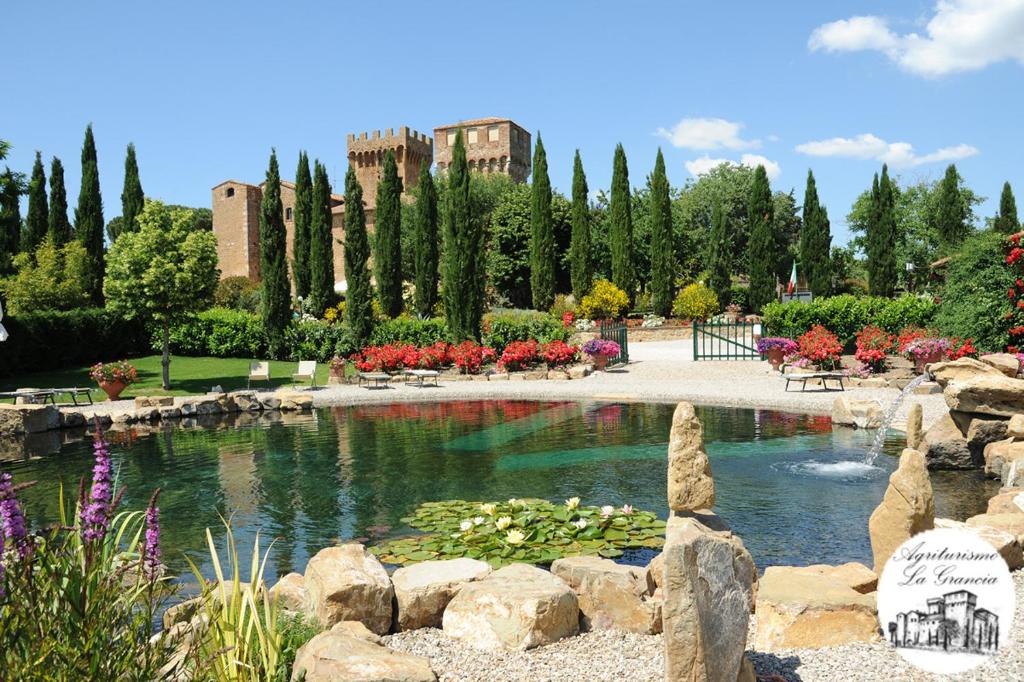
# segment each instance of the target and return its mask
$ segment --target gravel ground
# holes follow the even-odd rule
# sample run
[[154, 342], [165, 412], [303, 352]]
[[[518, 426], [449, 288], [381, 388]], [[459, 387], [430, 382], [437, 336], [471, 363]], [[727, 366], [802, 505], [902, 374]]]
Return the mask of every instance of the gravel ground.
[[[447, 638], [439, 629], [424, 629], [389, 636], [384, 641], [393, 649], [429, 657], [439, 679], [445, 682], [486, 680], [490, 682], [622, 680], [641, 681], [664, 679], [663, 638], [614, 632], [592, 632], [526, 652], [483, 652]], [[792, 649], [773, 653], [747, 652], [759, 676], [777, 675], [790, 682], [834, 682], [852, 680], [863, 682], [928, 682], [953, 679], [967, 681], [1004, 682], [1024, 680], [1024, 570], [1013, 573], [1017, 602], [1011, 640], [992, 661], [955, 678], [928, 674], [913, 667], [884, 642], [809, 650]]]

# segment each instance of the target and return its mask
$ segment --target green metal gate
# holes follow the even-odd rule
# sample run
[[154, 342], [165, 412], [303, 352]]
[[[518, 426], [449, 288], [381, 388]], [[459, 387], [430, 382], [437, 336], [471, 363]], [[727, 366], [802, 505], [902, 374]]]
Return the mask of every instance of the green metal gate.
[[608, 365], [627, 364], [629, 359], [628, 352], [628, 342], [627, 325], [623, 322], [601, 321], [599, 324], [599, 334], [601, 339], [613, 341], [619, 345], [620, 349], [619, 355], [609, 358]]
[[706, 322], [693, 322], [693, 352], [694, 360], [756, 360], [761, 358], [756, 347], [757, 338], [761, 335], [761, 325], [757, 323], [735, 322]]

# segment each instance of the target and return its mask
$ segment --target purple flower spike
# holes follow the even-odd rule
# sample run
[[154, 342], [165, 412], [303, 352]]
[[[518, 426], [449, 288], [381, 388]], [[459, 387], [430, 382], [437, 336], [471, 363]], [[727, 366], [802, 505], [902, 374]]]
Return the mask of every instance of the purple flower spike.
[[146, 521], [145, 544], [143, 550], [143, 564], [142, 568], [144, 576], [151, 581], [159, 577], [161, 566], [160, 532], [159, 519], [159, 508], [151, 504], [146, 513]]
[[25, 558], [31, 550], [31, 544], [28, 540], [28, 535], [24, 516], [13, 490], [12, 478], [9, 473], [0, 474], [0, 522], [2, 522], [3, 535], [10, 540], [17, 549], [20, 560]]
[[111, 466], [110, 454], [105, 440], [101, 431], [97, 430], [94, 443], [95, 465], [93, 469], [92, 485], [88, 501], [83, 507], [80, 514], [82, 538], [86, 541], [101, 540], [105, 537], [109, 522], [109, 515], [112, 491]]

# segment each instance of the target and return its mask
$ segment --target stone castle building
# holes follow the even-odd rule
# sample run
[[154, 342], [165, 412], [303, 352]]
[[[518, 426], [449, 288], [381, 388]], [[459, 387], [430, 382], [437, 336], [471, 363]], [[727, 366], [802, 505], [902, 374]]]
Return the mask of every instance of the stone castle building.
[[[435, 154], [434, 139], [402, 125], [397, 132], [391, 129], [347, 135], [347, 158], [362, 187], [368, 229], [372, 230], [375, 218], [375, 201], [381, 165], [387, 150], [394, 154], [403, 188], [403, 199], [408, 200], [418, 180], [423, 161], [436, 162], [437, 172], [444, 173], [449, 165], [456, 131], [463, 128], [469, 167], [476, 172], [508, 174], [517, 182], [525, 182], [530, 172], [531, 140], [529, 132], [509, 119], [487, 118], [467, 121], [435, 128], [435, 139], [440, 141]], [[264, 182], [257, 186], [228, 179], [212, 188], [213, 229], [216, 236], [221, 277], [243, 276], [259, 280], [259, 214]], [[331, 195], [332, 211], [333, 259], [337, 290], [344, 290], [344, 196], [335, 192]], [[286, 236], [287, 259], [290, 267], [293, 255], [295, 187], [293, 182], [281, 181], [281, 197]], [[334, 188], [344, 190], [340, 184]]]
[[888, 624], [892, 643], [898, 647], [937, 649], [983, 653], [995, 652], [998, 648], [999, 637], [998, 616], [992, 612], [982, 608], [977, 608], [977, 595], [963, 589], [927, 600], [927, 612], [914, 610], [897, 614], [895, 622]]

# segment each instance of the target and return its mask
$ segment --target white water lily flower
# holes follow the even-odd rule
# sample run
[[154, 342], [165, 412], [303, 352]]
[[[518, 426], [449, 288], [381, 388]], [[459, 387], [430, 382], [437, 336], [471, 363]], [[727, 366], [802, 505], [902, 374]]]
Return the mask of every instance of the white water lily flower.
[[464, 532], [470, 530], [474, 525], [471, 520], [465, 520], [460, 523], [460, 530]]
[[573, 497], [565, 500], [565, 504], [568, 509], [572, 510], [576, 509], [579, 505], [580, 501], [580, 497]]
[[522, 544], [525, 539], [525, 534], [517, 529], [513, 529], [507, 532], [506, 540], [509, 544], [513, 545], [517, 545]]
[[480, 511], [489, 516], [493, 516], [496, 511], [496, 505], [491, 503], [480, 504]]
[[627, 504], [622, 507], [622, 513], [626, 515], [629, 515], [633, 513], [633, 508], [631, 505]]
[[503, 530], [509, 527], [512, 523], [512, 518], [508, 516], [504, 516], [496, 519], [495, 525], [498, 530]]
[[587, 525], [587, 521], [584, 519], [578, 519], [577, 521], [571, 522], [573, 526], [580, 530], [584, 529]]
[[484, 517], [478, 516], [473, 519], [473, 524], [477, 526], [482, 525], [485, 521]]
[[606, 505], [601, 507], [600, 513], [602, 517], [606, 518], [611, 516], [615, 510], [613, 506], [609, 505]]

